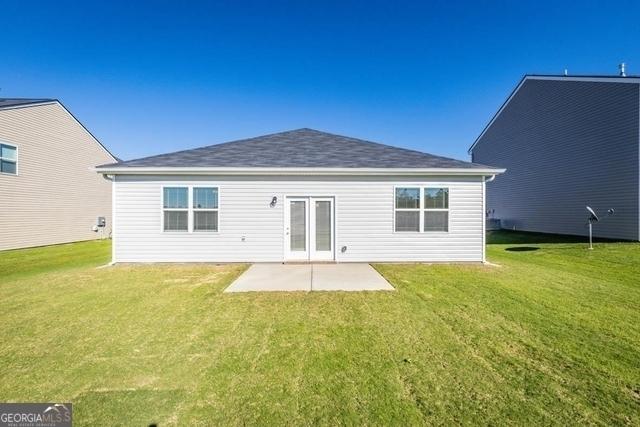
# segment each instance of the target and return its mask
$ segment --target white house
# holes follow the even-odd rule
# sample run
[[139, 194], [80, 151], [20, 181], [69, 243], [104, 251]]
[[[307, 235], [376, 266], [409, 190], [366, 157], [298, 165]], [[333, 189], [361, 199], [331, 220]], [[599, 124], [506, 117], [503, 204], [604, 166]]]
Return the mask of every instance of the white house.
[[95, 169], [113, 180], [113, 262], [298, 262], [303, 261], [368, 262], [484, 262], [485, 182], [504, 170], [308, 129], [301, 129], [101, 166]]

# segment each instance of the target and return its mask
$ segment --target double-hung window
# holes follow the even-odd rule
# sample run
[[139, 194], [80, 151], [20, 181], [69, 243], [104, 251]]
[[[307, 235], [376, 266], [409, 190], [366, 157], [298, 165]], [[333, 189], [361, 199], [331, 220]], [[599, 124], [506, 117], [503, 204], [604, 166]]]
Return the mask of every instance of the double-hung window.
[[0, 144], [0, 172], [6, 174], [17, 175], [17, 147], [7, 144]]
[[449, 214], [449, 192], [448, 188], [424, 188], [424, 214], [423, 227], [425, 232], [448, 232]]
[[163, 187], [163, 231], [188, 231], [189, 225], [189, 204], [188, 199], [189, 187]]
[[218, 189], [214, 187], [193, 187], [193, 231], [218, 231]]
[[415, 187], [397, 187], [395, 190], [395, 223], [394, 227], [396, 232], [449, 232], [449, 188]]
[[420, 232], [420, 216], [421, 212], [420, 207], [420, 195], [421, 189], [417, 187], [406, 187], [404, 188], [396, 188], [395, 195], [395, 230], [398, 232]]
[[162, 230], [166, 232], [189, 232], [218, 231], [218, 187], [190, 186], [168, 186], [163, 188], [163, 196]]

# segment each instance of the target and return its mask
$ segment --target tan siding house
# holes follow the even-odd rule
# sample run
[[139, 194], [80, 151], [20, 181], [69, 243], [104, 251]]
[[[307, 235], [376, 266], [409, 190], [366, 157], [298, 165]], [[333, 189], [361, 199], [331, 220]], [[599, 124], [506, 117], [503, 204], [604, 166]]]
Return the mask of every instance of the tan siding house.
[[[71, 114], [62, 104], [55, 100], [22, 100], [0, 99], [0, 250], [47, 245], [108, 237], [111, 229], [111, 182], [93, 171], [94, 166], [116, 160]], [[98, 217], [106, 217], [106, 226], [96, 231], [92, 229], [97, 223]]]

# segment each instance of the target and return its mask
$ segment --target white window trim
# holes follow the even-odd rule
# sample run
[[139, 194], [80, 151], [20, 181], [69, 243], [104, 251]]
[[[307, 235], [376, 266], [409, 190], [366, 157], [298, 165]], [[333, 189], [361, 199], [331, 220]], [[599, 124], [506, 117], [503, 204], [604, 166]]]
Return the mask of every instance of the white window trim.
[[0, 140], [0, 145], [3, 145], [14, 148], [16, 153], [16, 157], [15, 160], [11, 159], [3, 159], [1, 156], [1, 149], [0, 152], [0, 160], [6, 160], [4, 161], [14, 162], [16, 166], [16, 174], [4, 172], [0, 172], [1, 175], [12, 176], [18, 176], [19, 174], [19, 149], [17, 145], [11, 144]]
[[[422, 188], [421, 199], [421, 205], [424, 205], [424, 200], [425, 194], [427, 189], [447, 189], [447, 208], [431, 208], [423, 207], [422, 212], [422, 225], [421, 230], [422, 232], [431, 234], [435, 233], [444, 234], [448, 234], [450, 229], [450, 188], [447, 186], [443, 186], [436, 185], [432, 186], [426, 186]], [[447, 231], [437, 230], [432, 230], [424, 231], [424, 215], [428, 212], [447, 212]]]
[[[203, 185], [194, 185], [190, 187], [189, 193], [190, 205], [190, 214], [189, 212], [190, 220], [190, 226], [191, 232], [198, 233], [215, 233], [219, 232], [220, 220], [220, 215], [219, 211], [220, 203], [220, 191], [219, 186], [215, 185]], [[193, 196], [195, 188], [216, 188], [217, 208], [197, 208], [193, 207]], [[217, 218], [216, 225], [216, 230], [195, 230], [195, 212], [218, 212]]]
[[[393, 233], [404, 234], [431, 234], [448, 235], [451, 230], [451, 216], [450, 212], [451, 202], [451, 188], [448, 184], [432, 183], [425, 185], [424, 183], [416, 184], [407, 183], [409, 184], [402, 184], [394, 185], [393, 190], [393, 222], [392, 227]], [[425, 208], [424, 203], [424, 195], [425, 189], [432, 189], [435, 188], [443, 188], [448, 190], [449, 204], [449, 208], [445, 209]], [[445, 211], [450, 213], [447, 216], [447, 231], [424, 231], [424, 217], [425, 211]], [[419, 210], [419, 231], [396, 231], [396, 211], [416, 211]], [[401, 188], [419, 189], [420, 193], [419, 208], [396, 208], [396, 190]]]
[[[176, 234], [190, 234], [194, 233], [198, 234], [205, 233], [203, 234], [219, 233], [220, 229], [220, 186], [216, 184], [199, 184], [195, 185], [176, 183], [174, 184], [162, 184], [160, 190], [160, 229], [161, 233]], [[193, 188], [217, 188], [218, 204], [218, 208], [214, 209], [203, 209], [193, 208]], [[187, 188], [188, 201], [187, 208], [164, 208], [164, 188]], [[218, 211], [217, 226], [217, 230], [194, 230], [194, 211]], [[164, 211], [186, 211], [188, 216], [187, 226], [187, 230], [164, 230]]]

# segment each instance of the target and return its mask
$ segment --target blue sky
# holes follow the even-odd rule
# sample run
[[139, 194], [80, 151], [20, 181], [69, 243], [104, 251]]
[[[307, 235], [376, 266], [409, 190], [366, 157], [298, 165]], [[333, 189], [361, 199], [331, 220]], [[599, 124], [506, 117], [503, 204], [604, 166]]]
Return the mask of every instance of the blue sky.
[[51, 97], [60, 99], [115, 155], [127, 159], [303, 127], [309, 127], [467, 160], [467, 149], [524, 73], [561, 73], [564, 68], [575, 74], [616, 74], [618, 62], [627, 61], [629, 72], [640, 74], [640, 2], [519, 2], [380, 2], [376, 1], [208, 2], [23, 2], [2, 2], [3, 34], [0, 44], [0, 97]]

